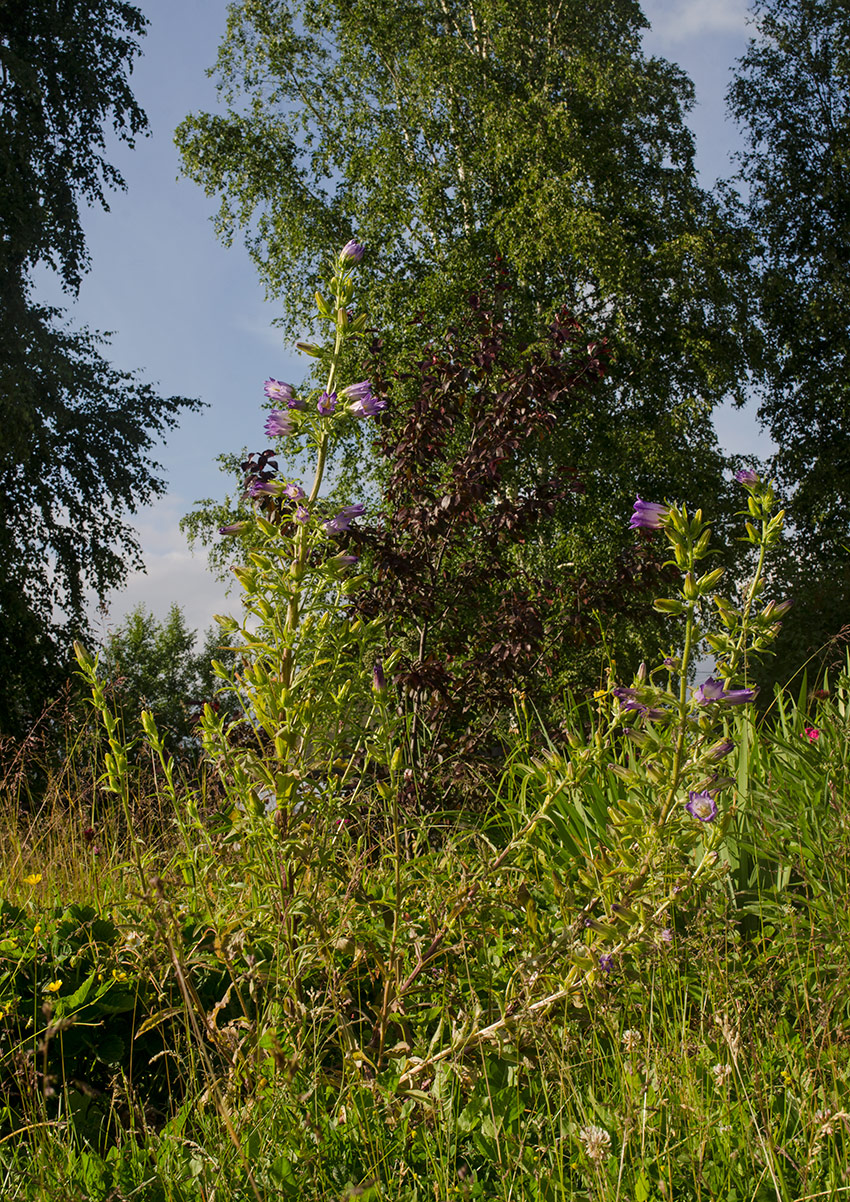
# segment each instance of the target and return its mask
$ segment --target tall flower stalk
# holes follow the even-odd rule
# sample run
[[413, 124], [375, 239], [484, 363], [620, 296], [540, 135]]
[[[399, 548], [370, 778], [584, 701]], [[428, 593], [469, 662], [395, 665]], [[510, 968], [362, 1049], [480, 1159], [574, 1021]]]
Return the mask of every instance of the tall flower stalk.
[[217, 619], [228, 633], [238, 634], [245, 663], [236, 681], [218, 664], [215, 671], [242, 696], [244, 707], [262, 742], [273, 750], [273, 756], [234, 749], [220, 718], [207, 706], [203, 720], [204, 744], [238, 792], [280, 812], [291, 811], [309, 773], [343, 749], [358, 708], [367, 694], [365, 647], [376, 634], [378, 623], [353, 623], [345, 614], [346, 597], [359, 585], [351, 571], [357, 560], [340, 548], [339, 540], [365, 508], [360, 502], [332, 513], [320, 496], [329, 452], [347, 423], [379, 413], [386, 403], [373, 397], [368, 380], [340, 388], [338, 378], [346, 342], [365, 330], [367, 314], [352, 315], [354, 274], [364, 251], [353, 241], [329, 262], [328, 296], [316, 292], [318, 324], [332, 329], [326, 343], [298, 343], [303, 353], [320, 360], [326, 369], [324, 388], [301, 393], [296, 386], [273, 379], [266, 381], [265, 394], [275, 404], [264, 426], [268, 437], [292, 450], [305, 443], [314, 453], [313, 479], [309, 489], [280, 477], [274, 451], [251, 455], [246, 463], [245, 498], [253, 504], [253, 518], [224, 528], [222, 533], [250, 534], [249, 562], [233, 569], [243, 589], [244, 623], [225, 617]]

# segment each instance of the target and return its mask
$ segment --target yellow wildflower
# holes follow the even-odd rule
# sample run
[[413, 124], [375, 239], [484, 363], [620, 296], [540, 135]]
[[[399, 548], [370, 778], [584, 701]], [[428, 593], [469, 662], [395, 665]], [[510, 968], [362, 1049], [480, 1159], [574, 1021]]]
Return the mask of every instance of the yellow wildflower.
[[54, 993], [58, 992], [62, 985], [62, 981], [58, 979], [49, 983], [46, 987], [47, 992]]
[[42, 878], [42, 873], [33, 873], [24, 878], [24, 883], [30, 886], [34, 886], [41, 882]]

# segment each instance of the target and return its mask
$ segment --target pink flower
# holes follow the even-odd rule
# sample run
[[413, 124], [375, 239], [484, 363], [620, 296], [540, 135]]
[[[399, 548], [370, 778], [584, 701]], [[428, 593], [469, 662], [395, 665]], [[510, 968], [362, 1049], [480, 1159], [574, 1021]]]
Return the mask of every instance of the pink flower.
[[819, 729], [812, 726], [806, 725], [803, 732], [801, 732], [801, 737], [805, 737], [812, 743], [816, 742], [819, 738], [821, 733]]

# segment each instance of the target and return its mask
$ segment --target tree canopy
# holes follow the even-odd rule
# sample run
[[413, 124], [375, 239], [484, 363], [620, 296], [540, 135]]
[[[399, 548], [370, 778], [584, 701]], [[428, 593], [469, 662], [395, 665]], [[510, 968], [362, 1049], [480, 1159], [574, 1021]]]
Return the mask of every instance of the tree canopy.
[[107, 128], [130, 143], [148, 124], [131, 93], [129, 75], [146, 22], [137, 8], [117, 0], [33, 4], [25, 0], [7, 0], [0, 8], [0, 412], [0, 666], [4, 679], [0, 731], [21, 731], [60, 677], [65, 642], [85, 628], [86, 588], [101, 598], [139, 564], [137, 539], [126, 517], [165, 488], [150, 454], [156, 440], [175, 424], [181, 409], [198, 405], [181, 397], [164, 398], [130, 374], [113, 369], [101, 353], [102, 336], [69, 328], [61, 312], [33, 300], [32, 271], [39, 264], [53, 269], [73, 296], [89, 263], [79, 207], [84, 203], [105, 205], [108, 190], [123, 186], [122, 176], [105, 158]]
[[756, 34], [740, 64], [729, 93], [730, 109], [742, 126], [747, 145], [741, 157], [741, 176], [748, 189], [748, 218], [757, 237], [759, 314], [770, 350], [768, 369], [762, 385], [760, 415], [779, 447], [773, 465], [785, 486], [793, 490], [792, 510], [795, 526], [808, 542], [846, 538], [850, 528], [850, 380], [847, 369], [850, 346], [850, 282], [846, 271], [850, 257], [850, 21], [844, 0], [773, 0], [756, 6]]
[[[216, 227], [226, 242], [241, 230], [269, 293], [281, 301], [286, 332], [301, 337], [310, 324], [312, 281], [325, 253], [354, 235], [366, 246], [363, 303], [381, 337], [380, 369], [393, 386], [389, 420], [398, 434], [417, 396], [402, 381], [427, 345], [449, 344], [482, 281], [496, 264], [508, 267], [513, 287], [499, 302], [504, 358], [518, 370], [545, 326], [562, 307], [577, 318], [589, 342], [607, 342], [607, 370], [590, 407], [555, 405], [552, 430], [521, 448], [530, 477], [571, 469], [580, 474], [584, 491], [579, 519], [552, 533], [544, 574], [560, 580], [566, 561], [596, 579], [615, 578], [634, 494], [714, 500], [713, 513], [729, 509], [711, 410], [722, 397], [741, 395], [751, 333], [746, 285], [749, 237], [725, 207], [699, 186], [686, 114], [693, 101], [693, 87], [679, 68], [644, 53], [641, 38], [647, 23], [634, 0], [471, 0], [393, 0], [381, 5], [333, 0], [247, 0], [232, 5], [215, 69], [222, 111], [190, 115], [176, 131], [186, 173], [221, 201]], [[366, 446], [352, 462], [358, 479], [375, 461]], [[386, 461], [375, 474], [387, 485]]]
[[744, 235], [697, 183], [692, 138], [683, 117], [693, 101], [692, 85], [677, 67], [642, 53], [641, 34], [647, 23], [634, 0], [593, 0], [582, 4], [551, 0], [392, 0], [380, 6], [336, 0], [246, 0], [232, 5], [215, 72], [226, 112], [189, 116], [177, 131], [186, 172], [221, 202], [217, 228], [226, 241], [241, 226], [269, 293], [282, 299], [291, 332], [307, 318], [305, 283], [328, 247], [353, 233], [370, 247], [370, 312], [381, 331], [397, 330], [412, 313], [451, 320], [495, 256], [502, 256], [518, 272], [528, 321], [565, 303], [594, 337], [608, 335], [615, 354], [609, 379], [620, 404], [656, 411], [681, 406], [693, 412], [740, 388], [749, 327], [745, 292], [736, 282], [746, 260]]
[[222, 636], [218, 627], [208, 628], [198, 649], [196, 632], [188, 628], [183, 610], [174, 603], [162, 622], [142, 605], [137, 605], [105, 639], [99, 667], [112, 688], [114, 701], [122, 719], [125, 737], [141, 739], [142, 728], [140, 714], [142, 709], [152, 710], [160, 734], [170, 753], [184, 758], [196, 755], [200, 745], [196, 735], [196, 725], [206, 702], [217, 709], [235, 710], [235, 698], [224, 693], [211, 665], [213, 657], [230, 666], [236, 655], [221, 646]]
[[770, 0], [755, 6], [755, 34], [738, 68], [728, 95], [730, 109], [742, 127], [746, 141], [739, 172], [746, 189], [747, 219], [757, 240], [755, 294], [766, 347], [763, 373], [756, 383], [760, 399], [759, 415], [778, 446], [770, 465], [788, 496], [792, 533], [784, 576], [799, 598], [779, 645], [779, 665], [784, 668], [791, 658], [794, 668], [846, 623], [850, 592], [850, 384], [850, 284], [846, 270], [850, 261], [850, 22], [846, 0]]

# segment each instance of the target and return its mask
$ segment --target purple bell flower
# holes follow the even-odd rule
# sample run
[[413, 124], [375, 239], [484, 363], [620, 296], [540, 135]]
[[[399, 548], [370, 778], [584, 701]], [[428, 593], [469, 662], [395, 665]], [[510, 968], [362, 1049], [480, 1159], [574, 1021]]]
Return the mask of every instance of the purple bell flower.
[[249, 496], [253, 499], [262, 496], [279, 496], [283, 494], [284, 490], [282, 484], [277, 481], [264, 481], [260, 479], [254, 479], [251, 484], [248, 490]]
[[633, 507], [633, 512], [629, 525], [629, 529], [661, 529], [670, 512], [669, 506], [660, 503], [644, 502], [638, 495]]
[[265, 381], [264, 388], [265, 395], [270, 399], [277, 402], [286, 404], [291, 408], [291, 403], [294, 397], [294, 390], [293, 385], [270, 378]]
[[725, 698], [725, 690], [722, 682], [710, 676], [694, 693], [694, 699], [696, 703], [701, 705], [719, 701]]
[[349, 406], [349, 412], [356, 417], [369, 417], [374, 416], [386, 408], [387, 400], [375, 398], [370, 392], [352, 402]]
[[729, 739], [725, 739], [716, 743], [706, 751], [706, 758], [713, 760], [718, 760], [723, 758], [729, 754], [734, 750], [735, 746], [734, 742]]
[[737, 482], [747, 487], [755, 486], [760, 482], [760, 478], [756, 472], [749, 468], [743, 469], [736, 472], [734, 477]]
[[321, 395], [317, 404], [317, 411], [322, 416], [328, 416], [334, 413], [337, 403], [337, 396], [336, 391], [328, 394], [325, 390]]
[[358, 502], [341, 510], [335, 517], [329, 520], [324, 523], [325, 529], [329, 534], [338, 533], [346, 531], [354, 518], [362, 516], [365, 511], [365, 506]]
[[350, 400], [356, 400], [371, 395], [371, 383], [366, 380], [347, 386], [340, 390], [340, 395]]
[[292, 420], [288, 412], [275, 409], [270, 414], [264, 426], [264, 430], [268, 438], [273, 438], [285, 436], [291, 434], [293, 429]]
[[713, 821], [717, 814], [718, 808], [713, 796], [707, 792], [701, 792], [689, 791], [689, 800], [685, 808], [693, 817], [704, 823]]

